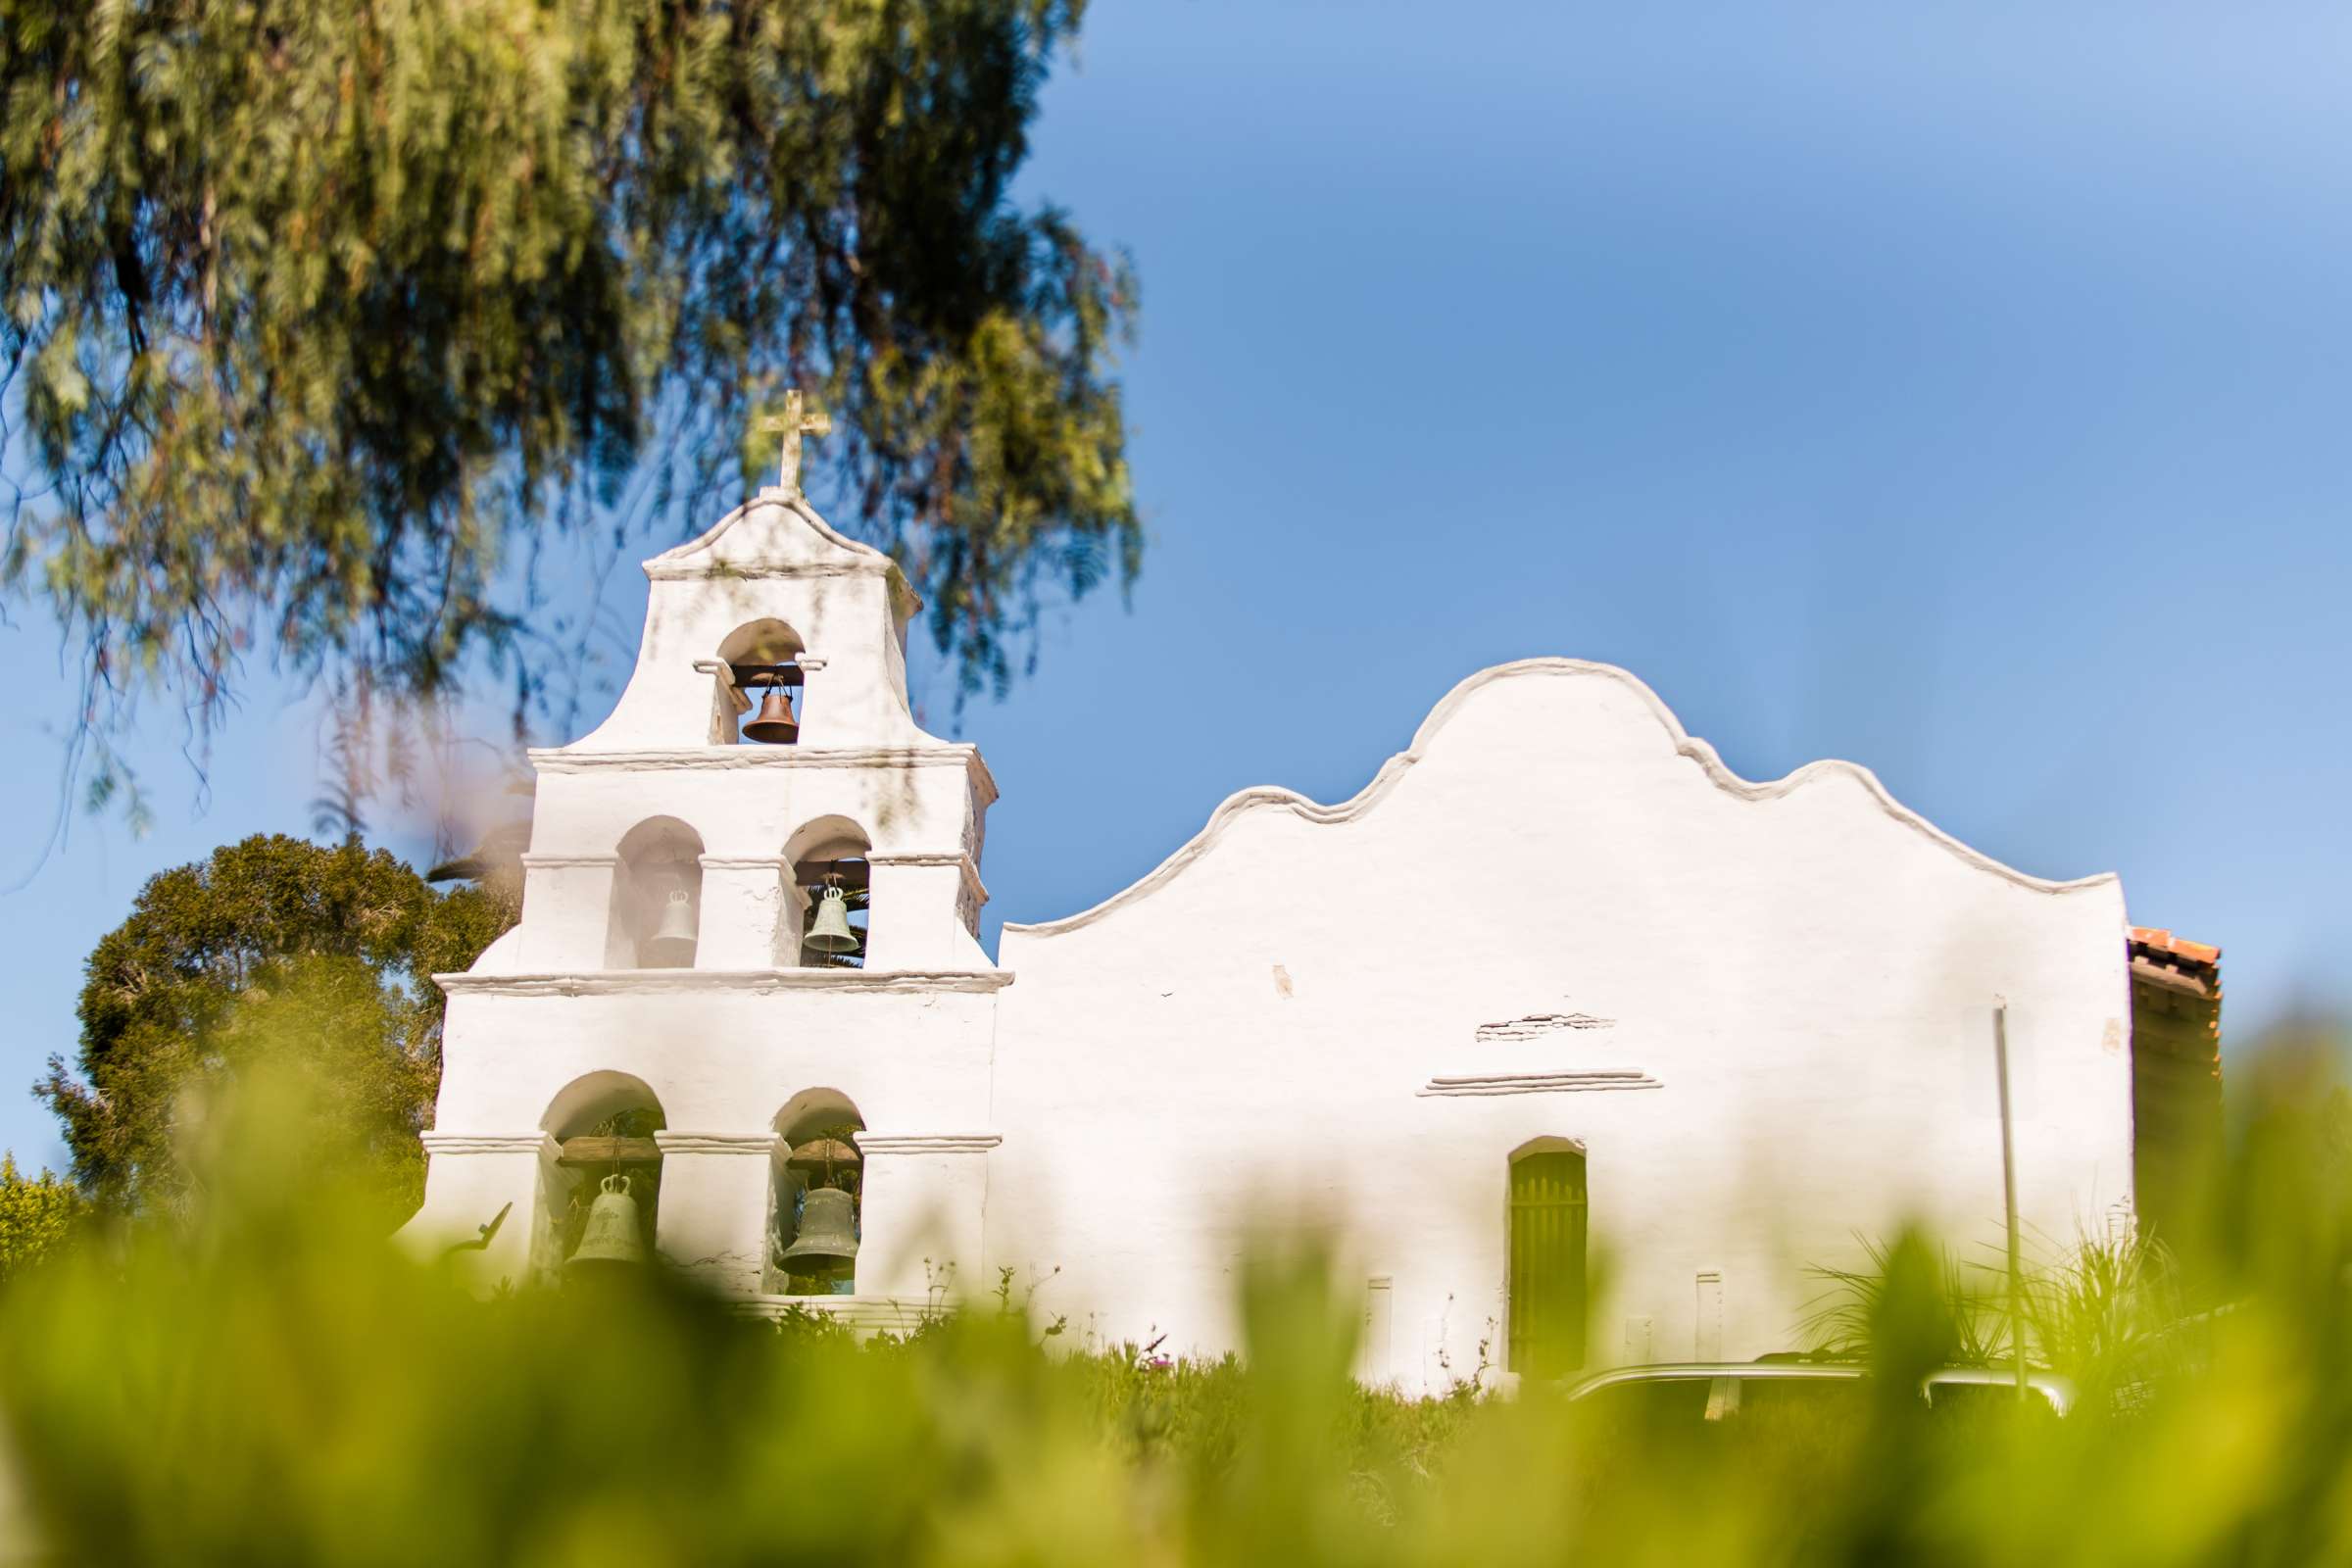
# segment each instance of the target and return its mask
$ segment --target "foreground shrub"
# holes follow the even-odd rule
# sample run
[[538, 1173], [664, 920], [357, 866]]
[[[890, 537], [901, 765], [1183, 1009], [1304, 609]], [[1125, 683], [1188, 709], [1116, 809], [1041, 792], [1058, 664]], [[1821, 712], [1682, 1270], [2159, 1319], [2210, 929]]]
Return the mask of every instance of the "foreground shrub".
[[[1067, 1357], [1019, 1314], [983, 1304], [906, 1341], [860, 1345], [819, 1323], [757, 1323], [651, 1275], [619, 1288], [470, 1299], [439, 1268], [399, 1258], [281, 1135], [303, 1121], [283, 1106], [217, 1128], [204, 1220], [68, 1250], [0, 1292], [0, 1377], [16, 1489], [41, 1545], [62, 1562], [274, 1564], [1179, 1563], [1768, 1563], [2306, 1564], [2352, 1560], [2352, 1351], [2343, 1333], [2352, 1212], [2328, 1095], [2257, 1116], [2226, 1197], [2263, 1229], [2236, 1245], [2229, 1309], [2200, 1317], [2198, 1349], [2138, 1400], [2091, 1398], [2069, 1420], [2019, 1418], [1998, 1401], [1965, 1424], [1930, 1419], [1904, 1380], [1963, 1343], [1936, 1251], [1917, 1237], [1895, 1242], [1867, 1325], [1880, 1375], [1850, 1406], [1770, 1420], [1612, 1425], [1542, 1389], [1508, 1399], [1397, 1400], [1351, 1385], [1352, 1314], [1311, 1250], [1268, 1245], [1242, 1271], [1246, 1354], [1219, 1364], [1161, 1363], [1140, 1350]], [[2071, 1322], [2110, 1317], [2097, 1292]]]

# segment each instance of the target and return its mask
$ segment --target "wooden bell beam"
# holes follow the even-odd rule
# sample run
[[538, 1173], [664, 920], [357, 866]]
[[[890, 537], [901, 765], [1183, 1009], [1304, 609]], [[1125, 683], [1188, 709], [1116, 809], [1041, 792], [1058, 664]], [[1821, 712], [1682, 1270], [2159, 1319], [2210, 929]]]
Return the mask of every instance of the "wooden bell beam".
[[773, 686], [795, 688], [805, 686], [806, 676], [803, 667], [796, 663], [773, 664], [735, 663], [726, 666], [735, 685], [740, 689], [754, 689]]
[[558, 1164], [568, 1166], [588, 1166], [621, 1164], [658, 1164], [662, 1156], [657, 1141], [650, 1137], [590, 1136], [584, 1135], [560, 1141]]
[[845, 894], [866, 890], [870, 879], [870, 869], [867, 861], [859, 858], [825, 861], [807, 861], [796, 863], [792, 869], [796, 881], [805, 888], [821, 888], [830, 879], [835, 879]]

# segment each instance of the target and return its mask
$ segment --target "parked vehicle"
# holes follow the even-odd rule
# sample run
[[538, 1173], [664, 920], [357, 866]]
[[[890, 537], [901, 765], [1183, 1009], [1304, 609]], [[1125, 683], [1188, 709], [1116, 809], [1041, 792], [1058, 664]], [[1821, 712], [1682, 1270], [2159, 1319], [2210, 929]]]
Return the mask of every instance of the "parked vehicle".
[[[1736, 1363], [1670, 1363], [1616, 1368], [1585, 1379], [1569, 1389], [1567, 1398], [1644, 1425], [1723, 1422], [1766, 1412], [1859, 1409], [1874, 1394], [1868, 1369], [1856, 1364], [1790, 1361]], [[2017, 1398], [2015, 1369], [1995, 1367], [1946, 1367], [1923, 1378], [1919, 1394], [1925, 1407], [1947, 1414], [1994, 1409], [1996, 1400]], [[2027, 1390], [2035, 1409], [2060, 1417], [2073, 1409], [2076, 1391], [2069, 1380], [2051, 1372], [2028, 1371]]]

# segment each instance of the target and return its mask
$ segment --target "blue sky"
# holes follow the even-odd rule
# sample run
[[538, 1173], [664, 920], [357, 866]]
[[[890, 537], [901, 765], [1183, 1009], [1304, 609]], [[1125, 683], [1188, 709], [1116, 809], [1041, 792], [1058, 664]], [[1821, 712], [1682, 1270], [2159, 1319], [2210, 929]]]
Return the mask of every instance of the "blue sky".
[[[1273, 781], [1328, 801], [1356, 791], [1450, 685], [1482, 665], [1542, 653], [1630, 666], [1749, 778], [1844, 756], [1962, 840], [2037, 875], [2120, 871], [2133, 918], [2223, 945], [2232, 1032], [2295, 1005], [2352, 1002], [2328, 931], [2352, 866], [2352, 746], [2343, 733], [2352, 474], [2341, 430], [2352, 402], [2352, 22], [2329, 8], [1991, 5], [1611, 6], [1095, 0], [1079, 61], [1051, 86], [1024, 186], [1134, 253], [1144, 277], [1143, 337], [1127, 366], [1135, 468], [1152, 538], [1131, 613], [1108, 595], [1054, 621], [1035, 679], [964, 717], [1005, 791], [989, 831], [990, 926], [1082, 908], [1152, 867], [1235, 788]], [[72, 1041], [80, 959], [151, 873], [252, 830], [308, 825], [318, 710], [262, 682], [215, 753], [204, 811], [166, 716], [137, 748], [161, 819], [145, 840], [89, 817], [0, 906], [11, 1021], [0, 1033], [0, 1143], [34, 1160], [62, 1157], [48, 1116], [18, 1089]], [[53, 629], [22, 612], [0, 637], [10, 754], [0, 882], [32, 866], [56, 808], [57, 728], [70, 710]], [[621, 573], [610, 602], [640, 612], [642, 581]], [[944, 728], [946, 685], [918, 692]]]

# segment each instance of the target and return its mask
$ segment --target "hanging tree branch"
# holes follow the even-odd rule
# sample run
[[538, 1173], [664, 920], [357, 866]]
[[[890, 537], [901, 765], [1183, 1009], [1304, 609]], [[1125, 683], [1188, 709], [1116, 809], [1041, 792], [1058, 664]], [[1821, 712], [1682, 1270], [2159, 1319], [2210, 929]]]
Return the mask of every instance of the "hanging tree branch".
[[541, 538], [676, 528], [758, 481], [757, 417], [796, 385], [813, 392], [841, 429], [819, 482], [860, 504], [855, 526], [900, 559], [966, 693], [1007, 684], [1047, 603], [1136, 575], [1141, 550], [1111, 355], [1134, 321], [1129, 268], [1089, 247], [1061, 212], [1015, 208], [1007, 193], [1050, 63], [1080, 23], [1082, 0], [423, 0], [412, 5], [0, 0], [0, 468], [10, 476], [4, 580], [56, 612], [85, 674], [84, 725], [116, 728], [152, 690], [185, 704], [209, 734], [256, 652], [298, 675], [362, 676], [389, 699], [435, 695], [482, 665], [535, 697], [523, 653]]

